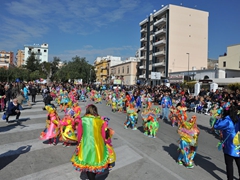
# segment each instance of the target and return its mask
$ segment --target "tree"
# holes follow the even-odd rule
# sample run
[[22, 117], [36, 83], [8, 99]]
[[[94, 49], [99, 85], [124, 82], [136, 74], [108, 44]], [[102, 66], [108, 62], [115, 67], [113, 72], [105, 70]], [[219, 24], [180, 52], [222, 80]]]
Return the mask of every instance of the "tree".
[[26, 65], [23, 66], [31, 72], [38, 70], [39, 70], [40, 61], [39, 60], [35, 58], [35, 54], [33, 53], [31, 53], [31, 54], [26, 61]]

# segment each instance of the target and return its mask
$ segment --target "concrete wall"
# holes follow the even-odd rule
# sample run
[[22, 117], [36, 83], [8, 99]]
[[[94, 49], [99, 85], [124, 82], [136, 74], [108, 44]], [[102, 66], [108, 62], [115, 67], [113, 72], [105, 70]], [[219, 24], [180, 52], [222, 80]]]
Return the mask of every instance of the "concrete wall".
[[[235, 45], [227, 47], [227, 51], [226, 56], [220, 56], [219, 59], [219, 68], [228, 69], [240, 70], [240, 44], [236, 45]], [[224, 66], [224, 61], [226, 64], [225, 68]]]
[[[189, 59], [189, 68], [190, 70], [194, 67], [199, 70], [203, 67], [207, 68], [208, 50], [208, 19], [209, 13], [204, 11], [197, 10], [184, 7], [181, 6], [169, 5], [169, 72], [172, 72], [188, 70], [188, 57]], [[187, 52], [189, 54], [189, 58], [188, 56]]]

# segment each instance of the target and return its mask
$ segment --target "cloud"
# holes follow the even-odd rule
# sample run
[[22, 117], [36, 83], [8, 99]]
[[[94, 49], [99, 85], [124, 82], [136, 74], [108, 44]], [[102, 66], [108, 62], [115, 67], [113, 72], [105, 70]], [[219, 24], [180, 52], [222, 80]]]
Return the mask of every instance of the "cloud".
[[[13, 1], [8, 1], [1, 7], [5, 10], [0, 12], [0, 21], [2, 21], [0, 31], [0, 48], [5, 49], [14, 48], [20, 45], [22, 46], [30, 41], [35, 41], [34, 39], [43, 37], [52, 31], [58, 31], [63, 33], [83, 35], [85, 36], [100, 31], [100, 28], [120, 20], [124, 20], [125, 15], [138, 8], [140, 1], [138, 0], [95, 0], [91, 1], [87, 0], [60, 0], [56, 1], [42, 0], [17, 0]], [[8, 42], [12, 42], [12, 45]]]
[[98, 49], [94, 48], [91, 46], [85, 46], [85, 47], [81, 49], [71, 50], [67, 50], [65, 51], [61, 54], [52, 54], [50, 58], [50, 60], [54, 58], [52, 57], [58, 57], [63, 61], [71, 61], [73, 57], [79, 56], [80, 57], [85, 57], [88, 62], [89, 60], [89, 63], [93, 63], [97, 57], [105, 57], [109, 55], [112, 56], [117, 56], [122, 58], [122, 60], [124, 60], [129, 57], [131, 57], [136, 54], [134, 53], [137, 51], [138, 47], [126, 46], [118, 47], [114, 47], [102, 49]]

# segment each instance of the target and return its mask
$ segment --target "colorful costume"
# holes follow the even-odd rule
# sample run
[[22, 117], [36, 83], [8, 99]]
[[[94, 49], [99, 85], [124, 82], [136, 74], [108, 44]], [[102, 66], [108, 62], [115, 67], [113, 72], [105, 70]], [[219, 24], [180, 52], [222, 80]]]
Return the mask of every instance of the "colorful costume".
[[178, 161], [177, 161], [179, 165], [183, 165], [183, 164], [188, 168], [193, 168], [193, 160], [196, 154], [198, 143], [199, 130], [196, 123], [196, 116], [192, 116], [192, 118], [188, 121], [180, 121], [182, 122], [178, 130], [178, 134], [180, 135], [179, 146], [179, 150], [180, 152], [178, 157]]
[[108, 158], [109, 166], [111, 169], [114, 165], [115, 167], [116, 155], [116, 154], [113, 148], [111, 138], [112, 140], [112, 135], [113, 137], [114, 133], [113, 129], [109, 127], [109, 123], [110, 119], [106, 117], [104, 117], [100, 118], [104, 120], [106, 124], [105, 133], [106, 133], [105, 142], [108, 149], [109, 155], [109, 160]]
[[75, 122], [73, 117], [75, 113], [72, 109], [67, 109], [64, 118], [60, 121], [60, 125], [61, 135], [59, 139], [61, 141], [63, 141], [63, 145], [68, 146], [71, 144], [77, 143], [77, 137], [75, 133]]
[[108, 168], [109, 162], [109, 156], [108, 149], [105, 143], [105, 131], [106, 125], [104, 121], [98, 116], [88, 115], [84, 115], [86, 116], [83, 116], [79, 123], [78, 128], [77, 135], [78, 133], [78, 140], [79, 144], [76, 149], [71, 159], [71, 161], [76, 170], [81, 171], [86, 171], [96, 173], [100, 173], [104, 172], [104, 170]]
[[59, 134], [59, 127], [58, 129], [59, 121], [59, 117], [57, 113], [56, 114], [56, 109], [53, 107], [49, 105], [45, 106], [45, 108], [48, 112], [48, 117], [46, 121], [46, 127], [44, 131], [42, 133], [41, 131], [40, 139], [43, 140], [49, 140], [49, 144], [52, 144], [52, 140], [54, 140], [55, 145], [56, 143], [56, 139]]
[[126, 130], [131, 123], [132, 130], [136, 130], [137, 129], [136, 126], [137, 121], [138, 117], [137, 109], [135, 108], [133, 103], [130, 103], [129, 107], [127, 107], [127, 122], [126, 122], [124, 127]]

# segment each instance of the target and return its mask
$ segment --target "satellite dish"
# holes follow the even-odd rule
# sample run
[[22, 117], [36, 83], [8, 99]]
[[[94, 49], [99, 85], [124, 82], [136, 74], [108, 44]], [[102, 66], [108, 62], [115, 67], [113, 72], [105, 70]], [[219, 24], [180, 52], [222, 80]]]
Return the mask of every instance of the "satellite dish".
[[156, 11], [157, 10], [153, 10], [154, 14]]
[[164, 7], [164, 5], [161, 5], [161, 7]]

